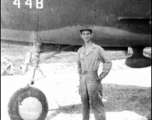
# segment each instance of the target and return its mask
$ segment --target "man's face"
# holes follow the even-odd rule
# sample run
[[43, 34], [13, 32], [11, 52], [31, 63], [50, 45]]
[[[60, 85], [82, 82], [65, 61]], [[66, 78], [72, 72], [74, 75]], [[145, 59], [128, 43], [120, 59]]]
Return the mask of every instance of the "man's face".
[[82, 31], [81, 36], [81, 38], [85, 41], [83, 42], [87, 42], [90, 41], [93, 36], [92, 32], [91, 34], [90, 31]]

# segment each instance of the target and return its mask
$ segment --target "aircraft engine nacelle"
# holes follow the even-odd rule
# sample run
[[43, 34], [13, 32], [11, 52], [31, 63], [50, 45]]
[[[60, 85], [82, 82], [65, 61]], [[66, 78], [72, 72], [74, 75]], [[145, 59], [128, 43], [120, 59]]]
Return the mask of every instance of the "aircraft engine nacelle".
[[[128, 67], [135, 68], [141, 68], [151, 66], [151, 59], [145, 56], [144, 57], [143, 51], [144, 47], [132, 47], [133, 52], [132, 56], [131, 56], [127, 58], [125, 63]], [[151, 54], [151, 53], [146, 53], [150, 55], [148, 55], [150, 58]]]

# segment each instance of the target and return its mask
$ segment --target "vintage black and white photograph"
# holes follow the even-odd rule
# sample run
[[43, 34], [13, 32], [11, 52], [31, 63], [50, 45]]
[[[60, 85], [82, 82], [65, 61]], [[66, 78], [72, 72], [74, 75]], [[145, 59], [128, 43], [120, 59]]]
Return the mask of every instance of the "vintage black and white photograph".
[[1, 0], [1, 120], [151, 120], [151, 0]]

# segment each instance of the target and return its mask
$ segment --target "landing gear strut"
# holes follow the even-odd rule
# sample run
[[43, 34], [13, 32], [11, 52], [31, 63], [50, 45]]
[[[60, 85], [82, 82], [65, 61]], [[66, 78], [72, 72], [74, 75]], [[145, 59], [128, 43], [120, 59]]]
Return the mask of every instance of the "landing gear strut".
[[36, 51], [35, 56], [34, 67], [32, 79], [30, 84], [33, 85], [34, 83], [34, 79], [36, 71], [36, 70], [40, 70], [39, 71], [43, 76], [44, 78], [45, 76], [42, 71], [39, 67], [38, 64], [39, 66], [39, 60], [41, 49], [41, 43], [35, 43], [35, 47]]

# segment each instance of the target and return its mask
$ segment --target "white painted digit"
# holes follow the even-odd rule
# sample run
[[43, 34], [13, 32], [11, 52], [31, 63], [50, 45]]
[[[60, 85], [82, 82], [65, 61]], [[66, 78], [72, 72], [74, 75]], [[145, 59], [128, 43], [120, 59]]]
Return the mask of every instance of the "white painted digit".
[[43, 0], [36, 0], [36, 8], [39, 9], [43, 9]]
[[30, 8], [31, 10], [32, 6], [32, 0], [27, 0], [25, 3], [26, 6], [27, 4]]
[[13, 5], [17, 5], [18, 7], [19, 9], [21, 5], [20, 4], [20, 0], [14, 0]]
[[[36, 8], [39, 9], [43, 9], [43, 0], [36, 0]], [[21, 6], [20, 0], [14, 0], [13, 5], [17, 5], [19, 9]], [[26, 0], [25, 5], [28, 5], [31, 10], [32, 7], [32, 0]]]

